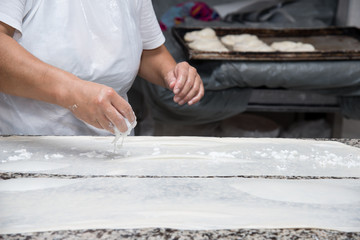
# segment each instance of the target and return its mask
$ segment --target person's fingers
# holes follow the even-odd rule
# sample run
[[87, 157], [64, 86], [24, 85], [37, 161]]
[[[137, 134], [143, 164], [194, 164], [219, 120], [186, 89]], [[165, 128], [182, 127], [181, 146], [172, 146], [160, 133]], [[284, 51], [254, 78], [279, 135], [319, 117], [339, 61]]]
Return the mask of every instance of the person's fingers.
[[95, 123], [92, 125], [98, 128], [107, 130], [108, 131], [114, 133], [113, 126], [109, 119], [104, 115], [102, 114], [97, 114], [96, 118], [93, 122]]
[[85, 82], [82, 86], [81, 91], [78, 91], [75, 100], [76, 104], [69, 108], [72, 113], [80, 120], [100, 129], [104, 129], [114, 134], [114, 126], [121, 132], [126, 132], [128, 129], [125, 118], [131, 123], [136, 123], [136, 118], [130, 104], [117, 93], [114, 89], [104, 85], [91, 82]]
[[184, 62], [183, 62], [176, 65], [175, 70], [176, 82], [173, 91], [175, 95], [179, 94], [182, 90], [188, 78], [189, 68], [189, 67], [188, 63]]
[[[198, 81], [201, 79], [197, 79], [198, 75], [196, 69], [192, 67], [190, 67], [188, 73], [188, 78], [183, 88], [180, 93], [179, 93], [174, 97], [174, 101], [179, 103], [181, 105], [185, 103], [192, 98], [197, 90], [199, 86], [196, 81]], [[189, 94], [192, 94], [193, 96], [189, 96]]]
[[110, 127], [112, 131], [110, 132], [114, 133], [114, 127], [115, 127], [121, 132], [126, 132], [128, 129], [124, 118], [111, 104], [108, 109], [106, 111], [106, 118], [107, 118], [109, 122], [108, 124]]
[[195, 96], [189, 101], [188, 102], [189, 105], [192, 105], [200, 101], [200, 100], [204, 95], [204, 89], [202, 81], [201, 82], [199, 90]]
[[98, 97], [96, 104], [98, 110], [96, 116], [98, 122], [103, 129], [107, 130], [112, 133], [114, 133], [114, 125], [122, 132], [126, 132], [127, 128], [126, 124], [124, 120], [124, 116], [128, 118], [130, 122], [134, 121], [135, 119], [133, 115], [132, 109], [130, 105], [121, 97], [117, 93], [114, 89], [110, 88], [105, 88]]
[[93, 126], [100, 129], [104, 129], [103, 128], [100, 124], [97, 119], [92, 120], [94, 121], [88, 122], [86, 122]]
[[96, 119], [97, 125], [100, 125], [100, 128], [104, 129], [114, 134], [114, 127], [115, 127], [121, 132], [125, 132], [129, 129], [125, 121], [125, 119], [110, 103], [103, 114], [98, 114]]
[[[110, 99], [111, 104], [114, 108], [122, 117], [127, 118], [130, 123], [133, 123], [136, 119], [135, 115], [132, 108], [129, 103], [115, 92], [115, 94], [112, 94], [109, 99]], [[112, 119], [120, 118], [120, 116], [112, 112], [109, 113], [113, 114], [111, 116]], [[115, 125], [117, 125], [116, 122]]]
[[172, 90], [174, 89], [176, 83], [176, 79], [175, 72], [173, 69], [172, 71], [170, 71], [167, 75], [165, 79], [166, 81], [166, 83], [169, 89]]
[[111, 88], [107, 88], [105, 92], [104, 90], [99, 98], [100, 99], [98, 103], [99, 111], [97, 115], [97, 119], [102, 128], [114, 133], [114, 126], [121, 132], [126, 132], [128, 129], [127, 125], [125, 121], [126, 117], [130, 123], [133, 123], [136, 119], [132, 109], [130, 105], [127, 101], [117, 94], [115, 90]]
[[190, 104], [189, 101], [191, 100], [196, 96], [197, 96], [200, 90], [202, 83], [199, 76], [195, 76], [195, 80], [193, 85], [189, 92], [188, 92], [186, 96], [185, 96], [180, 100], [179, 104], [182, 105], [186, 103], [189, 103], [189, 105], [194, 104], [191, 102]]

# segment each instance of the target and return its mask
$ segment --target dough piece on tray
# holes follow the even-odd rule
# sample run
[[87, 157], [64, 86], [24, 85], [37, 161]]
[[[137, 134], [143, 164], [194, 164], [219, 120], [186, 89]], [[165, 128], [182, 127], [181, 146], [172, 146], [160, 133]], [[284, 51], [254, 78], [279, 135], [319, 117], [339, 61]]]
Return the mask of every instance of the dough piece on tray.
[[238, 52], [272, 52], [276, 51], [283, 52], [311, 52], [316, 50], [313, 45], [307, 43], [288, 41], [273, 42], [270, 46], [261, 40], [255, 35], [249, 34], [231, 34], [218, 38], [215, 31], [211, 28], [204, 28], [204, 29], [196, 31], [189, 32], [185, 34], [184, 38], [188, 43], [191, 49], [200, 51], [223, 52], [235, 51]]
[[308, 52], [315, 51], [315, 49], [313, 45], [307, 43], [288, 41], [283, 41], [279, 42], [275, 42], [271, 44], [271, 47], [278, 51], [283, 52]]
[[275, 50], [262, 41], [258, 39], [254, 39], [250, 41], [238, 42], [236, 42], [233, 47], [234, 52], [235, 51], [242, 52], [274, 52]]
[[259, 42], [241, 43], [236, 43], [233, 48], [234, 51], [241, 52], [274, 52], [275, 50], [266, 44], [260, 41]]
[[221, 38], [221, 41], [225, 46], [234, 51], [247, 52], [272, 52], [275, 50], [262, 41], [255, 35], [247, 34], [240, 34], [238, 35], [226, 35]]
[[221, 42], [227, 47], [233, 48], [236, 43], [242, 43], [250, 41], [255, 41], [259, 40], [257, 36], [249, 34], [242, 34], [238, 35], [226, 35], [222, 37], [221, 38]]
[[216, 32], [211, 28], [204, 28], [204, 29], [197, 31], [187, 32], [184, 37], [185, 41], [190, 42], [200, 39], [217, 39]]
[[199, 39], [192, 42], [188, 44], [191, 49], [200, 51], [217, 52], [228, 52], [229, 50], [223, 45], [219, 39], [215, 38], [216, 39]]

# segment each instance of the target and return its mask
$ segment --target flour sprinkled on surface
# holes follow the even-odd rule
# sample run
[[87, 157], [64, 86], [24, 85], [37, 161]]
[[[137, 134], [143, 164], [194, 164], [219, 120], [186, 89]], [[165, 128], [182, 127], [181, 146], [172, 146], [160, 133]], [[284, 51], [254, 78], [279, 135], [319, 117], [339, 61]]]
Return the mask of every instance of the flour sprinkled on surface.
[[121, 136], [122, 138], [122, 142], [121, 140], [120, 148], [123, 144], [124, 140], [126, 136], [130, 135], [130, 134], [133, 128], [134, 129], [137, 124], [137, 122], [136, 120], [132, 123], [129, 122], [127, 118], [124, 118], [125, 122], [127, 126], [127, 131], [125, 132], [121, 132], [116, 128], [118, 127], [114, 127], [115, 137], [112, 143], [114, 144], [114, 152], [116, 152], [117, 144], [117, 143]]

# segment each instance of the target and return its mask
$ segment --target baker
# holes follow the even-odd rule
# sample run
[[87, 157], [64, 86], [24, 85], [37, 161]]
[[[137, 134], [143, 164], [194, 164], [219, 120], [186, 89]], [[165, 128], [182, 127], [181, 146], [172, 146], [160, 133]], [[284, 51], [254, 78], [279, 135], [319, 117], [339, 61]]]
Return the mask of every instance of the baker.
[[192, 105], [200, 100], [204, 93], [203, 83], [195, 68], [184, 62], [177, 64], [164, 45], [165, 39], [160, 29], [150, 0], [108, 0], [98, 1], [76, 0], [69, 1], [51, 0], [0, 0], [0, 135], [107, 135], [113, 133], [115, 128], [122, 132], [126, 132], [128, 128], [126, 121], [133, 123], [136, 119], [126, 95], [137, 75], [151, 82], [172, 90], [174, 94], [174, 101], [181, 105], [186, 104]]

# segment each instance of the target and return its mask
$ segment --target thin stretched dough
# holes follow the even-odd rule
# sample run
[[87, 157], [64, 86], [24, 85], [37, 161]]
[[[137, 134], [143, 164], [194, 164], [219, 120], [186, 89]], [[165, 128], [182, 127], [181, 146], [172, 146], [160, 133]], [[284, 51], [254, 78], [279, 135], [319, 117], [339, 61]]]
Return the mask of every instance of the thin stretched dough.
[[185, 41], [190, 42], [201, 39], [217, 39], [216, 32], [211, 28], [205, 28], [203, 29], [198, 31], [194, 31], [186, 33], [184, 37]]
[[217, 39], [199, 39], [189, 43], [189, 47], [192, 49], [200, 51], [207, 51], [224, 52], [228, 52], [229, 50]]
[[307, 43], [288, 41], [283, 41], [279, 42], [275, 42], [271, 44], [271, 47], [278, 51], [283, 52], [310, 52], [315, 51], [315, 47], [312, 45]]

